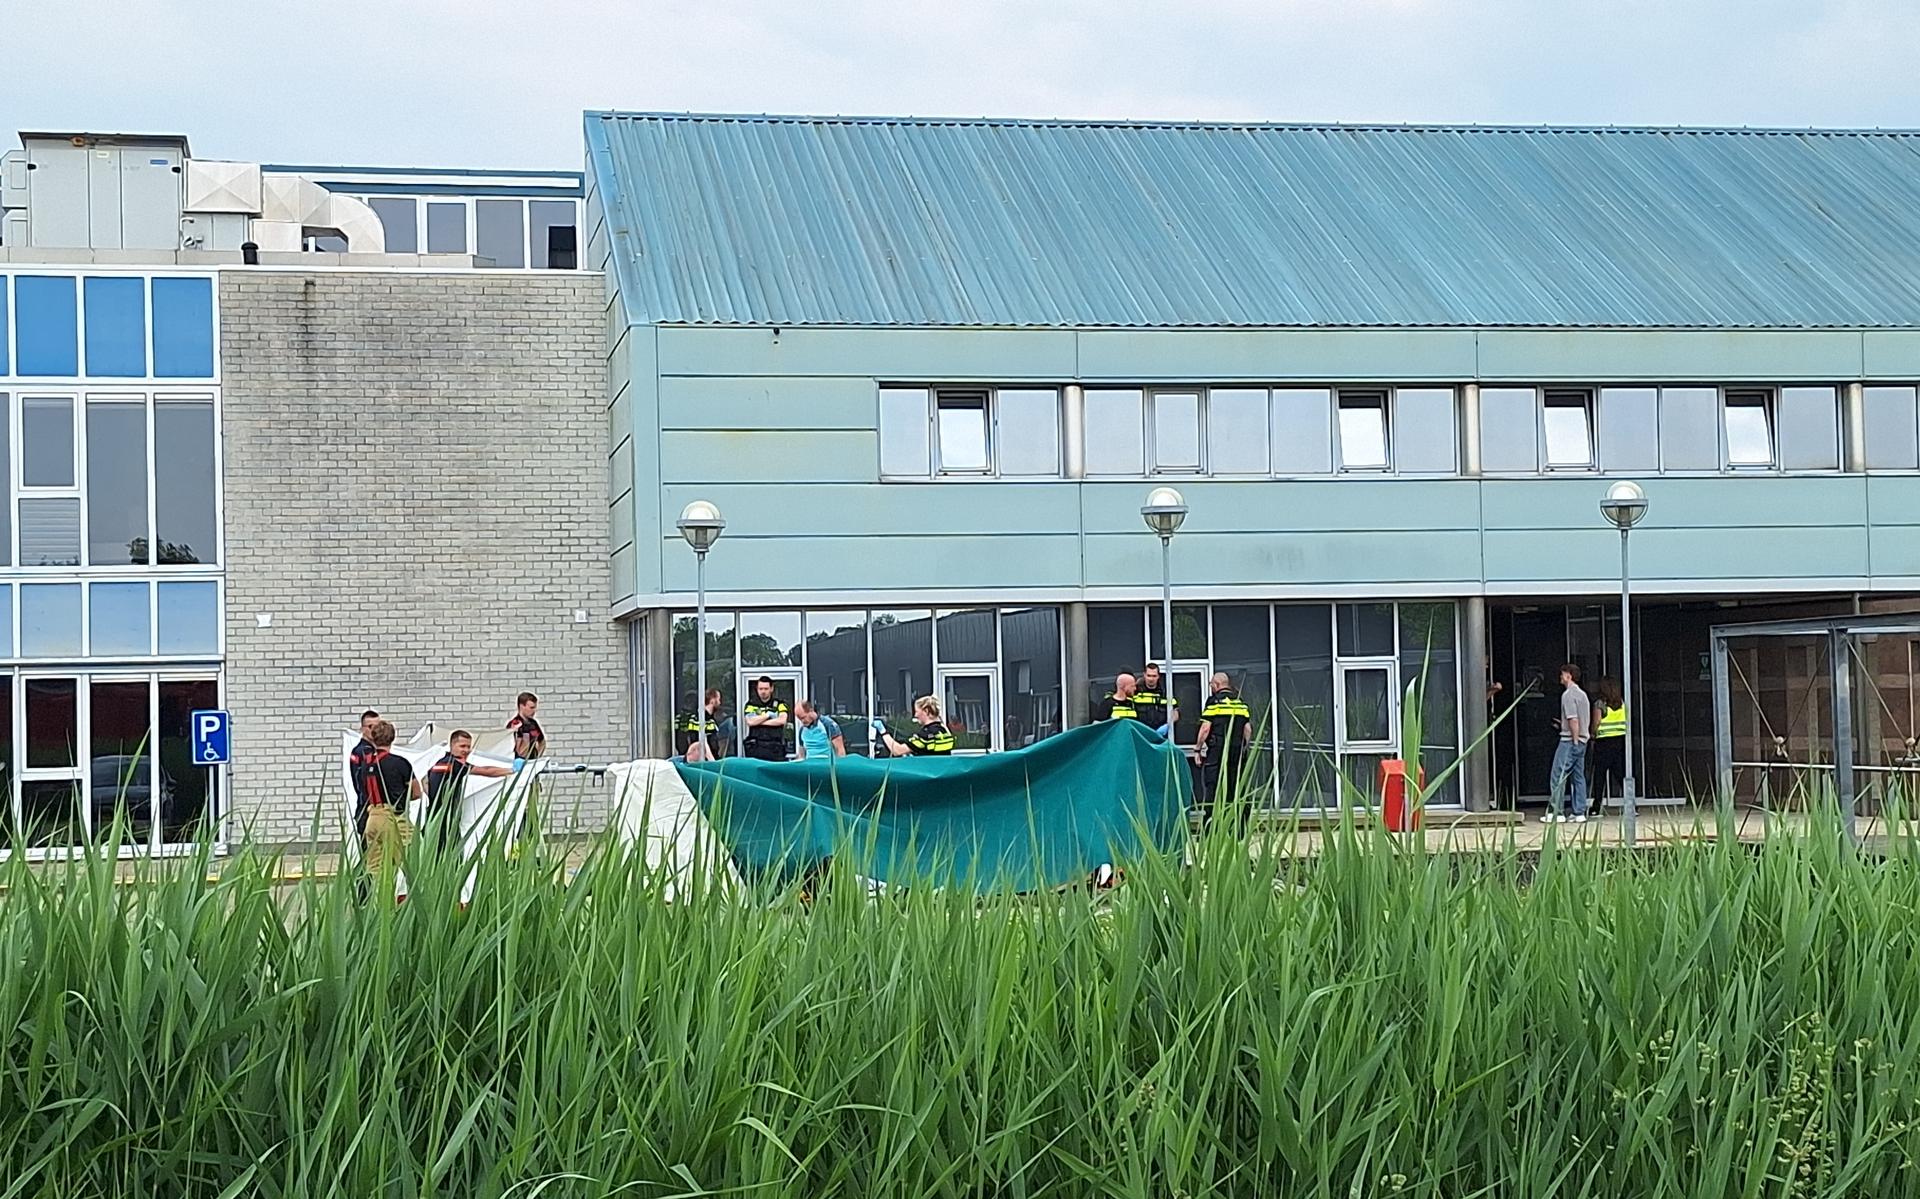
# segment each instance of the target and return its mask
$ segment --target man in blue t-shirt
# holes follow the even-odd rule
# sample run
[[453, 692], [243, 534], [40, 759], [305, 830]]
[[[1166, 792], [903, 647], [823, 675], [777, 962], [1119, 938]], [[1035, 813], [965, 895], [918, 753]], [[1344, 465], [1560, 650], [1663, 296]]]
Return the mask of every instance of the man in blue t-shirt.
[[841, 730], [833, 719], [820, 712], [813, 700], [801, 700], [797, 706], [799, 754], [801, 760], [816, 758], [824, 760], [846, 755], [847, 751]]

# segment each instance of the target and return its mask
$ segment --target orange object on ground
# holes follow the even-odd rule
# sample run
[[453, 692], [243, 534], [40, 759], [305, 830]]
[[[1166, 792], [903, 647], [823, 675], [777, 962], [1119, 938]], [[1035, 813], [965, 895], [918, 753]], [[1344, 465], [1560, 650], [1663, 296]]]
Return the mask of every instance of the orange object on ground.
[[[1421, 828], [1423, 809], [1415, 806], [1409, 792], [1406, 762], [1399, 759], [1386, 759], [1379, 764], [1379, 789], [1382, 800], [1382, 820], [1390, 831], [1403, 832]], [[1419, 787], [1425, 788], [1425, 772], [1423, 766], [1417, 775]]]

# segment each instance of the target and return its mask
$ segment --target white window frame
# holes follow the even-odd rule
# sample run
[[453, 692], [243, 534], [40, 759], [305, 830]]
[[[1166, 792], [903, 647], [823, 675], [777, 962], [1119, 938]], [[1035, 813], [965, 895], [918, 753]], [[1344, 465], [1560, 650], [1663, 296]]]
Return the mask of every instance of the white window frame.
[[[1780, 459], [1776, 408], [1777, 392], [1773, 387], [1720, 387], [1719, 392], [1719, 426], [1722, 470], [1730, 472], [1747, 473], [1778, 472]], [[1740, 403], [1739, 408], [1759, 408], [1769, 452], [1765, 462], [1735, 462], [1733, 458], [1732, 435], [1729, 419], [1735, 406], [1730, 399], [1736, 394], [1757, 399], [1758, 403]]]
[[[985, 750], [955, 748], [954, 756], [975, 756], [1002, 751], [1004, 747], [1004, 697], [1001, 684], [1001, 671], [998, 663], [982, 663], [942, 665], [935, 663], [934, 694], [939, 697], [942, 708], [942, 722], [951, 733], [953, 714], [949, 709], [947, 687], [949, 680], [955, 678], [984, 678], [989, 685], [989, 713], [988, 718], [989, 748]], [[994, 614], [997, 642], [998, 609], [987, 609]]]
[[[1335, 673], [1336, 745], [1341, 756], [1351, 752], [1369, 754], [1398, 748], [1400, 735], [1400, 706], [1403, 698], [1400, 692], [1399, 662], [1397, 657], [1370, 657], [1342, 658], [1335, 655]], [[1376, 672], [1385, 671], [1387, 684], [1386, 697], [1387, 732], [1384, 740], [1353, 739], [1349, 737], [1347, 718], [1347, 676], [1351, 674]]]
[[[912, 474], [881, 473], [882, 481], [899, 481], [1008, 479], [1018, 481], [1049, 481], [1064, 478], [1065, 431], [1063, 424], [1065, 404], [1062, 386], [1050, 383], [1009, 383], [1002, 385], [948, 383], [944, 384], [889, 381], [879, 384], [878, 393], [891, 391], [924, 392], [926, 400], [924, 416], [928, 449], [928, 473]], [[1053, 396], [1053, 417], [1055, 425], [1053, 470], [1046, 473], [1008, 473], [1003, 470], [1001, 448], [1003, 443], [1001, 401], [1002, 391], [1045, 392]], [[942, 459], [942, 442], [939, 416], [943, 397], [984, 396], [983, 416], [986, 465], [982, 468], [945, 466]]]
[[[1332, 394], [1335, 473], [1342, 475], [1390, 475], [1394, 473], [1394, 455], [1392, 411], [1394, 388], [1389, 386], [1374, 387], [1335, 387]], [[1348, 397], [1378, 397], [1383, 453], [1383, 461], [1378, 464], [1348, 465], [1345, 455], [1345, 433], [1341, 416], [1346, 407], [1343, 401]]]
[[534, 242], [530, 203], [537, 200], [570, 203], [573, 208], [576, 237], [576, 271], [580, 270], [585, 251], [582, 197], [538, 195], [439, 195], [379, 192], [375, 193], [346, 193], [364, 202], [375, 199], [412, 201], [415, 207], [416, 254], [445, 253], [428, 250], [426, 204], [461, 204], [465, 207], [466, 256], [477, 256], [477, 199], [518, 201], [521, 207], [523, 262], [521, 267], [484, 268], [507, 270], [565, 270], [561, 268], [533, 266]]
[[[929, 388], [932, 444], [932, 467], [936, 475], [947, 477], [994, 477], [997, 473], [996, 407], [993, 388]], [[977, 466], [948, 466], [945, 460], [943, 431], [940, 416], [943, 408], [951, 407], [955, 410], [974, 410], [977, 396], [981, 427], [981, 464]], [[953, 398], [956, 402], [950, 405], [943, 404], [943, 398]]]
[[[1536, 389], [1538, 409], [1539, 449], [1539, 472], [1545, 474], [1588, 474], [1596, 472], [1601, 458], [1597, 425], [1597, 390], [1592, 388], [1570, 387], [1540, 387]], [[1583, 461], [1555, 461], [1552, 452], [1552, 442], [1548, 427], [1548, 414], [1553, 408], [1580, 408], [1586, 432], [1587, 458]], [[1579, 397], [1579, 404], [1556, 404], [1551, 401], [1555, 398]]]
[[[1210, 388], [1203, 386], [1185, 387], [1170, 386], [1166, 387], [1143, 388], [1144, 398], [1142, 409], [1145, 426], [1143, 432], [1146, 459], [1144, 463], [1148, 477], [1163, 476], [1191, 478], [1209, 476], [1208, 415]], [[1192, 397], [1194, 405], [1196, 448], [1196, 464], [1192, 467], [1165, 467], [1160, 464], [1159, 457], [1157, 412], [1161, 397]]]

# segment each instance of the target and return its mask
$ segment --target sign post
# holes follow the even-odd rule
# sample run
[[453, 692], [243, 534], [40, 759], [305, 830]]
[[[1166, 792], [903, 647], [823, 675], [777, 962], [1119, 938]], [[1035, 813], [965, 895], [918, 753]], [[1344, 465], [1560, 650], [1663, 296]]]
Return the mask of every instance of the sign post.
[[230, 763], [230, 737], [231, 725], [229, 712], [222, 710], [195, 710], [190, 713], [192, 758], [196, 765], [212, 767]]

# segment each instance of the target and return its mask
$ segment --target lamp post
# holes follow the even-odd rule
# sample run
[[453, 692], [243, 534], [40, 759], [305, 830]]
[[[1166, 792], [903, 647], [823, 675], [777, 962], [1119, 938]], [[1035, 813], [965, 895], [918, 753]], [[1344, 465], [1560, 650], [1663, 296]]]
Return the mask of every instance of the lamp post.
[[718, 540], [726, 524], [715, 504], [702, 500], [696, 500], [687, 504], [677, 522], [677, 527], [696, 555], [696, 576], [697, 610], [695, 635], [696, 647], [696, 683], [693, 718], [699, 744], [705, 746], [707, 742], [705, 703], [706, 679], [704, 562], [707, 553]]
[[1610, 487], [1600, 505], [1601, 514], [1620, 531], [1621, 543], [1621, 589], [1623, 700], [1628, 710], [1624, 749], [1625, 759], [1622, 783], [1623, 835], [1628, 846], [1634, 845], [1637, 834], [1636, 789], [1634, 749], [1633, 676], [1633, 644], [1631, 627], [1629, 537], [1632, 528], [1644, 518], [1649, 504], [1644, 491], [1637, 483], [1621, 480]]
[[1163, 552], [1163, 614], [1164, 656], [1170, 665], [1173, 658], [1173, 622], [1172, 618], [1170, 546], [1173, 535], [1184, 522], [1188, 509], [1180, 492], [1174, 488], [1165, 486], [1152, 489], [1140, 512], [1148, 527], [1160, 538]]

